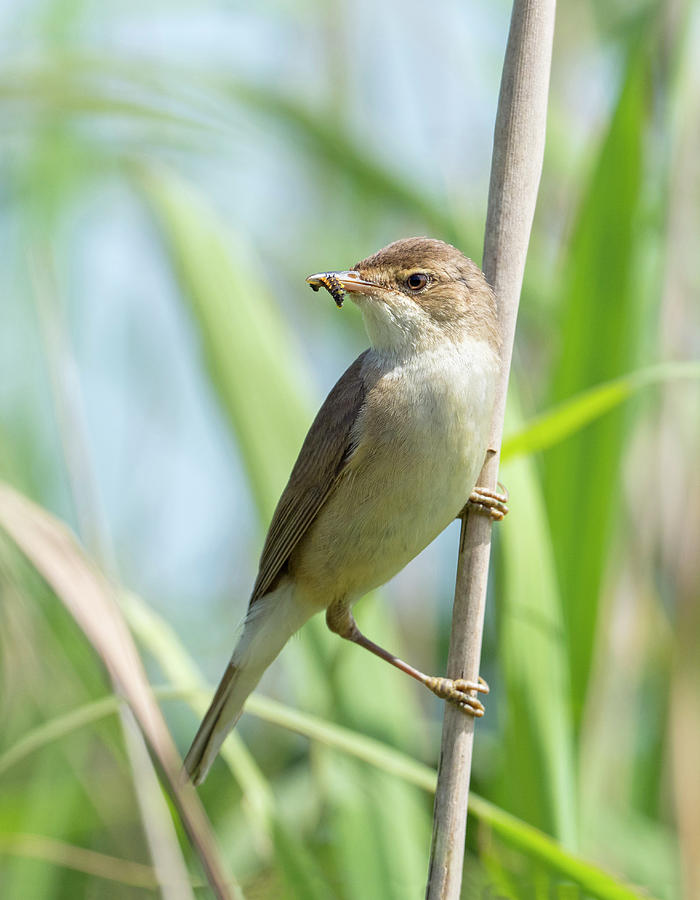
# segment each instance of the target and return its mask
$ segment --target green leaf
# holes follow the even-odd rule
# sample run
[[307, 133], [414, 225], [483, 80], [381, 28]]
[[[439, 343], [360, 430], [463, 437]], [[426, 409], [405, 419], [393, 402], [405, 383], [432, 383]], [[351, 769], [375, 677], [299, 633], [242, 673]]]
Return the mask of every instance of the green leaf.
[[343, 126], [336, 114], [313, 110], [292, 96], [268, 86], [239, 82], [221, 84], [238, 100], [271, 118], [275, 125], [283, 124], [291, 135], [300, 141], [306, 150], [350, 180], [356, 189], [371, 197], [374, 203], [381, 202], [420, 220], [434, 231], [435, 235], [458, 246], [471, 245], [473, 255], [481, 241], [474, 234], [466, 235], [447, 211], [447, 200], [433, 197], [408, 179], [402, 177], [367, 152]]
[[[364, 761], [379, 770], [405, 780], [425, 792], [434, 793], [437, 775], [435, 770], [384, 743], [294, 709], [254, 693], [246, 703], [246, 711], [282, 728], [286, 728], [343, 753]], [[482, 824], [492, 829], [499, 837], [534, 861], [538, 861], [554, 872], [571, 879], [586, 891], [602, 900], [640, 900], [640, 895], [602, 870], [559, 846], [553, 839], [537, 829], [471, 792], [470, 797], [470, 814]], [[5, 770], [25, 756], [77, 729], [89, 725], [104, 716], [116, 713], [122, 701], [114, 694], [58, 717], [27, 735], [0, 758], [0, 771]], [[196, 706], [204, 705], [211, 692], [200, 688], [165, 687], [153, 689], [161, 700], [183, 697]]]
[[49, 720], [31, 730], [0, 755], [0, 776], [7, 770], [38, 750], [58, 740], [64, 736], [116, 712], [120, 701], [116, 696], [111, 695], [98, 701], [84, 705], [68, 713]]
[[[333, 784], [335, 753], [327, 766], [325, 783], [333, 800], [335, 818], [340, 832], [357, 836], [354, 842], [338, 842], [334, 849], [339, 865], [347, 880], [354, 884], [354, 895], [360, 900], [366, 893], [369, 879], [363, 883], [357, 874], [352, 879], [351, 871], [357, 872], [357, 857], [366, 858], [368, 852], [374, 856], [373, 864], [379, 878], [375, 888], [377, 897], [402, 899], [422, 888], [427, 870], [430, 841], [430, 810], [422, 797], [402, 780], [377, 773], [368, 766], [354, 761], [344, 763], [339, 783]], [[333, 716], [356, 732], [361, 730], [379, 740], [416, 751], [416, 723], [424, 720], [418, 701], [419, 687], [383, 661], [352, 644], [335, 641], [336, 655], [329, 672], [333, 696]], [[377, 594], [364, 598], [356, 611], [361, 628], [382, 646], [393, 649], [399, 646], [397, 631], [389, 621]], [[361, 849], [363, 842], [369, 845], [366, 852]]]
[[[158, 891], [160, 887], [155, 868], [131, 860], [118, 858], [38, 834], [15, 833], [10, 835], [0, 835], [0, 853], [47, 863], [54, 867], [63, 867], [127, 886], [153, 891]], [[59, 882], [55, 892], [46, 889], [35, 896], [58, 896], [62, 888]], [[49, 877], [56, 874], [51, 868], [46, 868]], [[34, 879], [34, 890], [38, 889], [38, 881]], [[4, 879], [5, 889], [9, 882]]]
[[666, 363], [647, 367], [582, 392], [531, 420], [504, 438], [500, 457], [506, 462], [523, 455], [528, 455], [548, 449], [575, 434], [600, 417], [616, 408], [645, 387], [677, 379], [700, 379], [700, 362], [687, 361]]
[[213, 385], [231, 423], [248, 473], [251, 487], [263, 520], [269, 519], [289, 473], [295, 453], [304, 438], [310, 415], [310, 388], [292, 335], [284, 326], [256, 265], [200, 198], [179, 179], [164, 170], [141, 169], [138, 177], [165, 239], [171, 264], [180, 284], [182, 296], [189, 306], [201, 337], [204, 360]]
[[[569, 848], [577, 846], [578, 817], [566, 644], [560, 596], [557, 584], [552, 543], [539, 481], [532, 460], [521, 458], [503, 465], [502, 476], [517, 502], [500, 528], [499, 555], [502, 589], [498, 591], [499, 660], [505, 679], [506, 717], [504, 755], [495, 795], [502, 806], [557, 837]], [[508, 415], [509, 422], [517, 421], [517, 398], [512, 390]]]
[[[320, 162], [351, 184], [354, 192], [376, 205], [392, 209], [415, 221], [415, 227], [426, 227], [440, 237], [476, 256], [482, 238], [450, 214], [448, 198], [434, 195], [370, 153], [335, 113], [309, 107], [292, 94], [256, 82], [222, 77], [219, 71], [196, 69], [160, 60], [156, 63], [143, 58], [136, 67], [119, 57], [91, 56], [66, 48], [57, 56], [46, 56], [38, 63], [0, 67], [0, 103], [5, 103], [8, 120], [18, 128], [25, 122], [32, 123], [38, 112], [48, 121], [102, 117], [107, 121], [126, 121], [143, 132], [142, 143], [152, 133], [161, 144], [171, 131], [181, 140], [199, 138], [203, 151], [207, 141], [228, 134], [231, 101], [246, 108], [246, 113], [263, 115], [266, 127], [284, 128], [287, 137], [303, 147], [305, 161]], [[101, 153], [114, 153], [114, 147], [107, 143]]]
[[[639, 210], [643, 179], [643, 157], [650, 103], [649, 48], [645, 41], [630, 50], [619, 97], [590, 180], [581, 192], [582, 200], [564, 264], [561, 290], [560, 355], [551, 377], [553, 402], [559, 402], [589, 387], [628, 372], [636, 356], [637, 337], [643, 310], [633, 269], [638, 260], [640, 227]], [[588, 684], [599, 605], [601, 581], [615, 516], [625, 424], [621, 417], [608, 417], [547, 452], [544, 462], [546, 504], [551, 524], [558, 574], [563, 593], [567, 645], [575, 719], [579, 721]]]
[[[331, 900], [321, 872], [301, 840], [279, 817], [271, 787], [239, 735], [235, 732], [227, 738], [220, 752], [221, 758], [225, 761], [241, 789], [246, 802], [244, 807], [252, 825], [259, 830], [260, 835], [272, 840], [277, 856], [278, 869], [293, 896], [303, 896], [315, 900]], [[207, 709], [211, 694], [204, 689], [205, 683], [201, 673], [171, 627], [135, 594], [122, 595], [122, 605], [130, 625], [143, 645], [147, 648], [177, 690], [171, 696], [185, 693], [192, 708], [201, 717]], [[201, 689], [192, 693], [192, 685], [196, 685]]]

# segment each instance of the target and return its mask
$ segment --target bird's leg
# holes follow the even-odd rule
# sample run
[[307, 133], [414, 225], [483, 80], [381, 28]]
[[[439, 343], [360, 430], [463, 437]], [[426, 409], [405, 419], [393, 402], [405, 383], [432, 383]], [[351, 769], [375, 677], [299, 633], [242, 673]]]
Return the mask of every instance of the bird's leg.
[[470, 509], [483, 515], [489, 516], [496, 521], [501, 521], [509, 511], [508, 505], [508, 493], [504, 486], [499, 483], [500, 491], [492, 491], [488, 489], [477, 486], [472, 492], [466, 505], [460, 516], [469, 511]]
[[348, 606], [340, 603], [332, 603], [327, 610], [326, 617], [327, 625], [332, 632], [363, 647], [420, 682], [440, 698], [456, 704], [467, 713], [476, 717], [483, 716], [485, 708], [478, 698], [474, 696], [475, 692], [488, 693], [490, 688], [480, 675], [477, 682], [426, 675], [392, 654], [363, 635], [360, 631]]

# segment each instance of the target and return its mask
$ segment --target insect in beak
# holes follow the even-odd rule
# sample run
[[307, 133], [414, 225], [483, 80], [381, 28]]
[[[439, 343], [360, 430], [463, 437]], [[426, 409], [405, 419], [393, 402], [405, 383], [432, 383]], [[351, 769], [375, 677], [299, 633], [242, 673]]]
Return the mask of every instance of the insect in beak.
[[308, 277], [307, 281], [316, 293], [321, 286], [325, 287], [332, 297], [338, 308], [341, 308], [344, 300], [344, 292], [340, 282], [333, 273], [329, 273]]
[[345, 292], [364, 293], [366, 288], [376, 287], [373, 283], [365, 280], [358, 271], [348, 270], [350, 271], [328, 272], [308, 276], [306, 280], [315, 292], [323, 287], [330, 293], [339, 309], [343, 302]]

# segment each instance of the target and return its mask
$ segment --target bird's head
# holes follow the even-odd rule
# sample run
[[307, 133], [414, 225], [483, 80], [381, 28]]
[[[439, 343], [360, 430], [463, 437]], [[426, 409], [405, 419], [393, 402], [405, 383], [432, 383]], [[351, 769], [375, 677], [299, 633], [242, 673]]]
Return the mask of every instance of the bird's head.
[[419, 237], [396, 241], [355, 265], [351, 270], [320, 273], [307, 277], [309, 284], [316, 289], [335, 285], [348, 294], [361, 310], [371, 343], [375, 348], [389, 351], [434, 346], [446, 340], [459, 342], [469, 337], [483, 340], [498, 348], [495, 298], [480, 269], [456, 248], [439, 240]]

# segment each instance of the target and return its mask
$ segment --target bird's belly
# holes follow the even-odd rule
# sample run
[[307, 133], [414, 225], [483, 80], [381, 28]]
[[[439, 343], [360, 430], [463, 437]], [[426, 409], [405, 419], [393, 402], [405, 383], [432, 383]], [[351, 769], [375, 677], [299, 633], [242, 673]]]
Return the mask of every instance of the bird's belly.
[[[437, 467], [426, 460], [406, 460], [396, 456], [374, 466], [370, 477], [349, 473], [320, 512], [316, 521], [294, 555], [295, 574], [313, 590], [323, 605], [338, 597], [357, 597], [388, 581], [433, 540], [459, 514], [474, 484], [483, 455], [477, 460], [455, 453], [449, 461], [453, 465]], [[397, 478], [397, 469], [403, 469], [401, 476]]]
[[489, 391], [474, 391], [473, 380], [471, 393], [459, 396], [460, 403], [437, 402], [433, 393], [422, 404], [409, 397], [410, 408], [400, 413], [401, 426], [382, 436], [382, 440], [368, 442], [369, 450], [361, 444], [338, 484], [290, 560], [292, 574], [321, 607], [342, 596], [352, 600], [389, 580], [420, 552], [460, 513], [474, 485], [485, 456], [491, 405]]
[[[360, 484], [357, 495], [360, 514], [349, 534], [350, 544], [338, 549], [347, 561], [343, 567], [347, 574], [344, 589], [348, 594], [362, 594], [388, 581], [442, 532], [455, 518], [463, 507], [476, 478], [479, 466], [463, 455], [454, 454], [451, 459], [452, 466], [435, 466], [432, 460], [411, 467], [412, 477], [396, 480], [395, 461], [377, 473], [387, 486], [368, 501]], [[350, 491], [347, 498], [352, 502], [355, 498]]]

